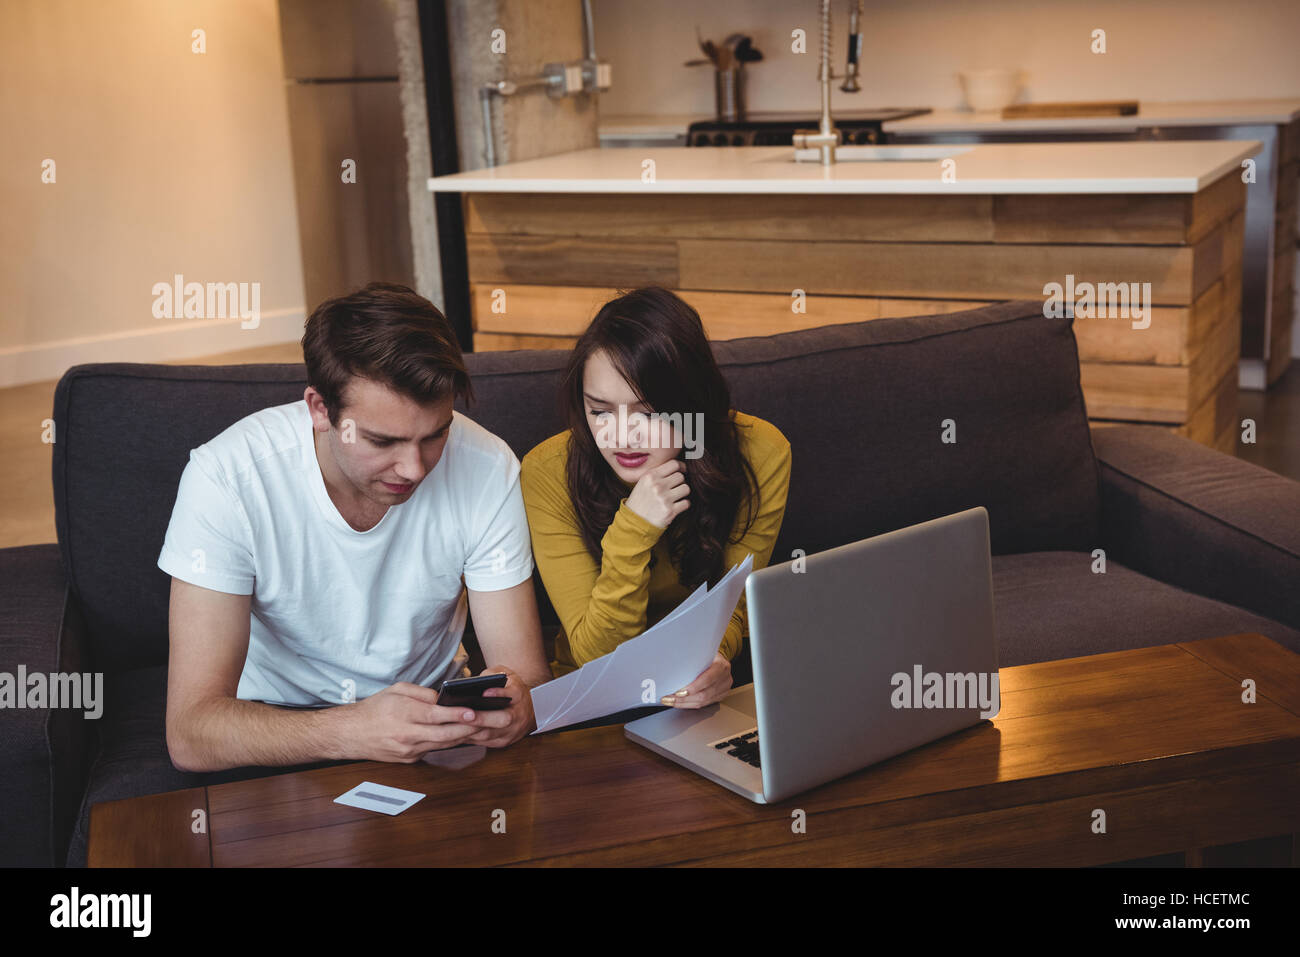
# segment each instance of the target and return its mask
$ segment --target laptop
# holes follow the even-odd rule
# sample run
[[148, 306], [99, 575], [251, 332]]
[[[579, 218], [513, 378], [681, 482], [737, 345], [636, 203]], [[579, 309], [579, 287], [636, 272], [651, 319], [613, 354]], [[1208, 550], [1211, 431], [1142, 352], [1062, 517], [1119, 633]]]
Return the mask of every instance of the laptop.
[[987, 511], [978, 507], [752, 572], [745, 583], [754, 683], [733, 689], [723, 700], [701, 709], [668, 709], [624, 725], [626, 737], [755, 802], [773, 803], [976, 724], [997, 714], [999, 694]]

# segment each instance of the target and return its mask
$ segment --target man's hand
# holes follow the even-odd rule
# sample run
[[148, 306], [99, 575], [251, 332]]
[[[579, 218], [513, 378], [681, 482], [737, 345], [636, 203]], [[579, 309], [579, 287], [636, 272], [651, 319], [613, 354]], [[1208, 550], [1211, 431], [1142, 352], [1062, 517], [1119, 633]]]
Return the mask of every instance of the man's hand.
[[450, 748], [469, 741], [484, 726], [483, 718], [493, 712], [477, 712], [464, 708], [437, 705], [438, 692], [412, 683], [400, 682], [354, 704], [334, 709], [346, 723], [342, 736], [346, 758], [413, 764], [429, 751]]
[[509, 697], [513, 701], [509, 708], [496, 711], [478, 711], [474, 722], [480, 729], [466, 739], [467, 743], [477, 744], [497, 748], [505, 747], [519, 740], [536, 728], [530, 689], [516, 673], [507, 668], [498, 666], [483, 669], [482, 675], [501, 673], [508, 675], [507, 684], [501, 688], [488, 688], [483, 693], [483, 697]]
[[664, 696], [660, 701], [666, 705], [682, 708], [701, 708], [722, 698], [731, 688], [733, 684], [730, 661], [718, 652], [708, 668], [682, 690], [673, 695]]

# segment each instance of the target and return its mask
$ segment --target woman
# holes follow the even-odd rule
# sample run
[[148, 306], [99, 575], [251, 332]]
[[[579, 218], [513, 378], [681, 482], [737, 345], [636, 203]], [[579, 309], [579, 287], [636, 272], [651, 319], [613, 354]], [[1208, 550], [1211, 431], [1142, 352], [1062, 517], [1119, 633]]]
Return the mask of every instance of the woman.
[[[776, 427], [761, 419], [730, 409], [730, 396], [696, 311], [669, 290], [648, 286], [605, 303], [577, 343], [568, 362], [562, 390], [568, 429], [542, 442], [523, 458], [521, 480], [535, 560], [562, 625], [551, 670], [558, 676], [610, 652], [663, 617], [705, 581], [711, 585], [752, 552], [755, 570], [768, 562], [785, 511], [791, 459], [790, 444]], [[710, 666], [684, 688], [662, 698], [666, 705], [698, 709], [721, 698], [732, 686], [731, 663], [747, 633], [743, 596]]]

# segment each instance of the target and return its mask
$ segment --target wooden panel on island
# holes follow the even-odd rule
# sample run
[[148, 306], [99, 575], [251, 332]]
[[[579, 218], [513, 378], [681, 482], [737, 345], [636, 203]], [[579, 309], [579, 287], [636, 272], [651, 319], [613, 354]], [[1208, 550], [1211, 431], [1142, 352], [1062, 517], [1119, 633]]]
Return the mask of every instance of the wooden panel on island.
[[[464, 198], [475, 349], [569, 348], [603, 303], [625, 289], [656, 282], [674, 290], [698, 311], [711, 339], [727, 339], [887, 317], [956, 311], [1012, 298], [1046, 299], [1049, 282], [1076, 290], [1074, 326], [1089, 417], [1096, 422], [1160, 423], [1207, 445], [1231, 451], [1235, 432], [1245, 185], [1234, 170], [1195, 194], [1113, 195], [818, 195], [467, 193]], [[1136, 316], [1117, 296], [1132, 290], [1150, 313]], [[1090, 286], [1110, 308], [1089, 312], [1081, 298]], [[1291, 289], [1277, 279], [1275, 301]]]
[[1274, 226], [1273, 286], [1266, 379], [1269, 386], [1278, 380], [1290, 367], [1295, 313], [1295, 275], [1296, 253], [1298, 241], [1297, 200], [1300, 193], [1300, 119], [1279, 128], [1278, 161], [1278, 179]]
[[1295, 300], [1295, 271], [1297, 244], [1297, 196], [1300, 191], [1300, 120], [1286, 127], [1279, 149], [1280, 159], [1276, 213], [1274, 224], [1274, 268], [1267, 373], [1267, 382], [1270, 386], [1286, 372], [1291, 362]]

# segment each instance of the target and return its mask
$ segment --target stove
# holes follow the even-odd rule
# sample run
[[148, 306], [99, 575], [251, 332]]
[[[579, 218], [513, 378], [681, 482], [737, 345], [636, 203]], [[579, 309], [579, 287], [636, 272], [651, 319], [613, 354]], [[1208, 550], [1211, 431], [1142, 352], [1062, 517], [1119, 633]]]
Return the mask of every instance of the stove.
[[[799, 129], [818, 129], [820, 117], [801, 111], [753, 112], [744, 120], [732, 121], [709, 120], [693, 122], [687, 129], [686, 146], [793, 146], [793, 133]], [[832, 119], [836, 128], [840, 130], [843, 144], [873, 144], [885, 142], [887, 138], [882, 129], [884, 122], [930, 113], [930, 109], [883, 109], [833, 112]]]

